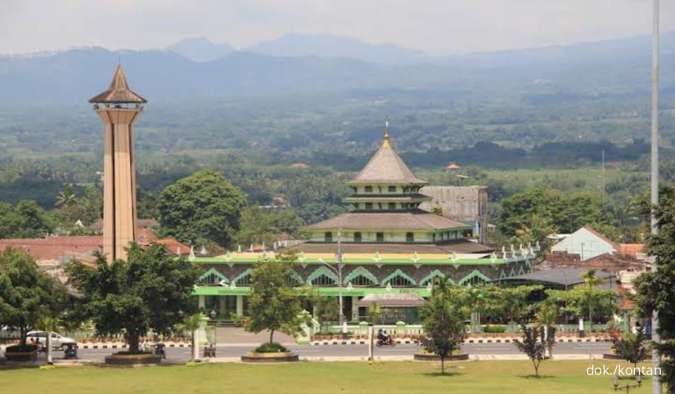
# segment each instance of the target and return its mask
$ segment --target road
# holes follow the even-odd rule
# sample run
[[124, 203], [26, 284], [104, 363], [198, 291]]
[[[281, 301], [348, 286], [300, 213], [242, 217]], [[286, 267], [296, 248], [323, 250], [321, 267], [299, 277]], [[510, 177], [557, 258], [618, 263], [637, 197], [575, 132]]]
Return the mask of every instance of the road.
[[[288, 347], [302, 357], [367, 357], [368, 353], [367, 345], [331, 345], [309, 346], [289, 345]], [[592, 354], [597, 355], [609, 352], [612, 344], [603, 342], [595, 343], [558, 343], [554, 348], [554, 354], [568, 354], [583, 355]], [[462, 351], [471, 355], [504, 355], [521, 354], [513, 344], [507, 343], [489, 343], [487, 344], [466, 344], [462, 346]], [[375, 356], [411, 356], [418, 350], [418, 346], [413, 344], [403, 344], [392, 347], [375, 347]], [[250, 344], [230, 344], [217, 346], [216, 357], [238, 357], [256, 347]], [[112, 354], [116, 350], [110, 349], [79, 349], [78, 354], [81, 359], [102, 362], [105, 356]], [[167, 361], [181, 363], [190, 360], [190, 348], [167, 348]], [[54, 356], [58, 359], [62, 357], [62, 352], [55, 352]]]

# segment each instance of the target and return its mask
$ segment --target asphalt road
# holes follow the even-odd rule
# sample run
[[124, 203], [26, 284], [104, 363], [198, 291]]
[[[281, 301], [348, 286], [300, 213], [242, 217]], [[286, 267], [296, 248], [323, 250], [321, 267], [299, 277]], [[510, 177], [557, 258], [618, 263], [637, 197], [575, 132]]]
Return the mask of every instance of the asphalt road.
[[[368, 353], [367, 345], [334, 345], [304, 346], [292, 345], [288, 347], [302, 357], [367, 357]], [[592, 354], [596, 355], [609, 352], [612, 344], [603, 342], [595, 343], [558, 343], [554, 348], [553, 354], [572, 354], [581, 355]], [[521, 354], [513, 344], [507, 343], [490, 343], [488, 344], [464, 344], [461, 349], [466, 353], [480, 355], [498, 355]], [[413, 344], [402, 344], [397, 346], [375, 347], [375, 356], [411, 356], [418, 350], [418, 346]], [[217, 346], [216, 357], [238, 357], [251, 350], [254, 346], [242, 344], [233, 344]], [[116, 350], [110, 349], [79, 349], [78, 353], [79, 359], [102, 362], [105, 356], [112, 354]], [[167, 348], [167, 361], [181, 363], [190, 360], [190, 348]], [[53, 353], [56, 359], [63, 358], [63, 353], [58, 351]]]

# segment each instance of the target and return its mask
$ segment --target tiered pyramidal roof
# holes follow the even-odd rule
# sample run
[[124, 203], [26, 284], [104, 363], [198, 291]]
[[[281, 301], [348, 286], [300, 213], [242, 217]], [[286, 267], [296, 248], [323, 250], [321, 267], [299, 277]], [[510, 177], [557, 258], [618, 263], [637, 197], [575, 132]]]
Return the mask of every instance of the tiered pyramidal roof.
[[400, 157], [392, 145], [388, 131], [386, 131], [382, 145], [366, 165], [360, 172], [350, 183], [354, 184], [367, 183], [387, 183], [414, 184], [423, 185], [428, 183], [416, 177]]
[[114, 104], [138, 104], [147, 103], [146, 99], [136, 93], [129, 88], [126, 77], [120, 64], [118, 65], [115, 71], [109, 88], [103, 92], [93, 97], [88, 101], [91, 103]]

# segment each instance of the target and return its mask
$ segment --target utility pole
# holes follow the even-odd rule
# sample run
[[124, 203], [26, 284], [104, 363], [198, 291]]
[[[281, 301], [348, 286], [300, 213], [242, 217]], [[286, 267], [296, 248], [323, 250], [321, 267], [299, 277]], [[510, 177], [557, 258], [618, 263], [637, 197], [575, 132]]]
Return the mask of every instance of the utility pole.
[[602, 186], [601, 201], [603, 209], [604, 209], [606, 202], [606, 172], [605, 153], [605, 149], [602, 149], [601, 155], [602, 163]]
[[[658, 104], [659, 106], [659, 31], [659, 0], [653, 0], [653, 20], [652, 43], [652, 76], [651, 80], [652, 84], [651, 107], [651, 177], [650, 182], [652, 211], [651, 214], [651, 234], [655, 236], [658, 232], [657, 221], [653, 207], [658, 206], [659, 199], [658, 195], [659, 177], [658, 155], [659, 119]], [[657, 332], [658, 328], [658, 312], [654, 310], [652, 318], [652, 342], [657, 344], [660, 340]], [[660, 377], [655, 373], [652, 380], [652, 390], [653, 394], [661, 394], [661, 386]], [[657, 350], [652, 350], [652, 363], [655, 371], [660, 370], [660, 358]], [[656, 260], [651, 267], [652, 273], [657, 271]]]
[[339, 295], [338, 293], [339, 299], [339, 323], [342, 330], [342, 326], [344, 323], [343, 300], [342, 289], [343, 285], [342, 280], [342, 266], [343, 268], [342, 259], [341, 240], [342, 232], [341, 228], [338, 232], [337, 253], [337, 264], [338, 286]]

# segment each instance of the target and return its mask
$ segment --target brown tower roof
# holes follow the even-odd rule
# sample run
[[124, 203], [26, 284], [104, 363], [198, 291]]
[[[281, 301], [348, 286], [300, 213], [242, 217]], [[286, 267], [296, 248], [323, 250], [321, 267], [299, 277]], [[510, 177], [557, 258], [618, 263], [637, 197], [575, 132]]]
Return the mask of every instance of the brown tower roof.
[[381, 146], [362, 170], [350, 183], [397, 183], [426, 184], [427, 182], [416, 177], [403, 161], [392, 146], [389, 135], [387, 130], [385, 134], [383, 142]]
[[129, 88], [125, 75], [120, 64], [118, 65], [114, 73], [113, 78], [108, 89], [101, 93], [91, 98], [88, 102], [95, 103], [146, 103], [147, 101]]

